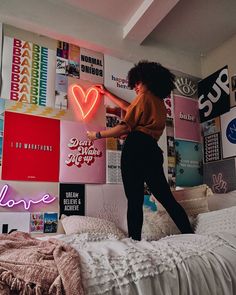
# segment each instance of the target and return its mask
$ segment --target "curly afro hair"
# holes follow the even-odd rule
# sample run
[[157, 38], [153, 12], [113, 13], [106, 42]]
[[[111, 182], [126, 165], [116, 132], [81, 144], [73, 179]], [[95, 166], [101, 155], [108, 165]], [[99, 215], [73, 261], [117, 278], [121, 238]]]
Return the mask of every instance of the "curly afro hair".
[[128, 73], [128, 84], [131, 89], [135, 88], [135, 83], [141, 82], [146, 85], [147, 88], [155, 95], [162, 99], [166, 98], [171, 92], [175, 87], [174, 83], [175, 79], [175, 75], [168, 70], [168, 69], [164, 67], [160, 64], [155, 62], [149, 62], [144, 60], [137, 63]]

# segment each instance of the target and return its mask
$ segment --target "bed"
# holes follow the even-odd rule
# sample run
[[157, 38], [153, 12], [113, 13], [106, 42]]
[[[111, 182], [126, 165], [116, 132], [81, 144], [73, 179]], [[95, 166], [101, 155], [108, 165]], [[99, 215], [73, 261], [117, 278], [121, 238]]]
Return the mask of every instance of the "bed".
[[[66, 233], [57, 235], [53, 237], [48, 236], [33, 238], [25, 233], [16, 232], [5, 236], [1, 235], [0, 244], [0, 294], [4, 295], [17, 294], [62, 294], [75, 295], [86, 294], [91, 295], [108, 294], [137, 295], [135, 294], [160, 295], [236, 295], [236, 205], [231, 207], [197, 214], [194, 222], [195, 234], [174, 234], [163, 237], [157, 240], [151, 240], [143, 239], [139, 242], [135, 241], [124, 236], [117, 226], [111, 222], [96, 218], [83, 217], [65, 217], [64, 226]], [[76, 225], [81, 232], [74, 233]], [[72, 227], [71, 222], [76, 223], [76, 218], [78, 223]], [[32, 264], [32, 274], [30, 269]]]

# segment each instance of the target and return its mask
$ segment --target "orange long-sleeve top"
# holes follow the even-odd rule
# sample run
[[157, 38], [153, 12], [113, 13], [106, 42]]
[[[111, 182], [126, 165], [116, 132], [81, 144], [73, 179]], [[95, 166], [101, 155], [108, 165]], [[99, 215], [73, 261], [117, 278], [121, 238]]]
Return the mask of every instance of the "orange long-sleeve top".
[[137, 96], [128, 107], [123, 122], [129, 127], [130, 131], [140, 131], [150, 135], [157, 140], [159, 139], [162, 134], [165, 127], [167, 114], [167, 110], [165, 106], [164, 101], [147, 90], [147, 91], [140, 92]]

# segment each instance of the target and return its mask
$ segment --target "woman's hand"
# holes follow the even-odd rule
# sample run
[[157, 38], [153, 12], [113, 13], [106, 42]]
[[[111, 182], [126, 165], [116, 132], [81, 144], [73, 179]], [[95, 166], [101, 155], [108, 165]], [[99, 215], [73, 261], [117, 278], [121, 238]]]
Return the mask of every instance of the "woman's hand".
[[108, 92], [106, 88], [103, 86], [105, 85], [99, 84], [92, 86], [100, 92], [100, 94], [104, 95]]
[[87, 131], [87, 136], [89, 140], [93, 141], [97, 139], [96, 135], [96, 131]]
[[113, 93], [106, 89], [104, 85], [100, 84], [97, 84], [93, 86], [100, 94], [105, 95], [114, 103], [123, 110], [126, 111], [130, 103], [113, 94]]

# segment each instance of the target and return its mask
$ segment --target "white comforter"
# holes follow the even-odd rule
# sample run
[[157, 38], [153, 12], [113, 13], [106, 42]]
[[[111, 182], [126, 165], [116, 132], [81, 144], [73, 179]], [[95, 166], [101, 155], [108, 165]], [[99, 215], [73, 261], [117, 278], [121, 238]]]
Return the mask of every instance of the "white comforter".
[[58, 239], [63, 240], [68, 243], [76, 249], [80, 255], [82, 276], [85, 293], [90, 295], [109, 294], [135, 295], [139, 294], [146, 295], [236, 295], [236, 235], [221, 233], [222, 234], [209, 236], [205, 235], [179, 235], [167, 237], [158, 241], [148, 242], [144, 240], [140, 242], [136, 242], [130, 239], [116, 240], [111, 238], [107, 240], [99, 241], [90, 241], [89, 235], [73, 235], [67, 236], [63, 235], [57, 236]]

